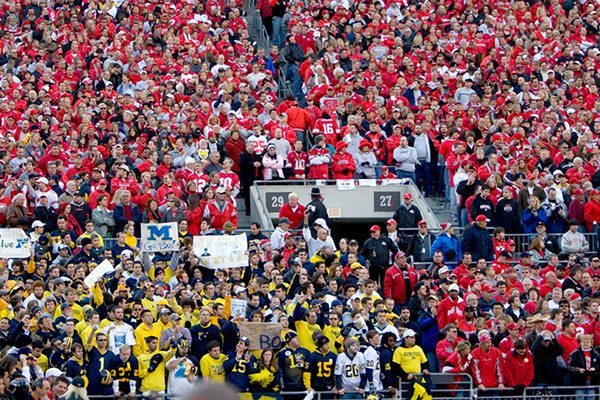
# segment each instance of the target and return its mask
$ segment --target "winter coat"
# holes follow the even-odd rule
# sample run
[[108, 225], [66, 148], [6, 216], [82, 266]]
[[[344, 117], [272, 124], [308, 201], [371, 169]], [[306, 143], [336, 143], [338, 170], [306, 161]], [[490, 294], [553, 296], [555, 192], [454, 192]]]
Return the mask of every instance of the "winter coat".
[[414, 262], [428, 262], [432, 261], [432, 252], [431, 248], [436, 239], [432, 233], [428, 233], [423, 237], [417, 233], [412, 236], [408, 245], [407, 255], [412, 256]]
[[420, 211], [418, 207], [413, 204], [407, 207], [403, 203], [396, 211], [393, 216], [393, 218], [397, 223], [398, 229], [416, 228], [419, 221], [423, 219]]
[[98, 233], [101, 237], [105, 238], [109, 237], [109, 229], [115, 225], [112, 211], [107, 209], [103, 210], [97, 208], [92, 211], [92, 220], [94, 223], [94, 231]]
[[546, 223], [548, 219], [546, 212], [543, 208], [538, 209], [535, 213], [529, 208], [528, 208], [523, 211], [522, 216], [523, 227], [524, 233], [535, 233], [538, 222]]
[[[400, 269], [395, 263], [393, 266], [388, 269], [385, 273], [383, 288], [384, 296], [386, 298], [390, 297], [398, 304], [406, 304], [412, 292], [413, 283], [410, 278], [409, 271]], [[415, 282], [416, 280], [416, 273], [415, 275]]]
[[542, 203], [541, 207], [545, 210], [548, 217], [547, 226], [547, 233], [564, 233], [566, 230], [566, 218], [568, 218], [568, 210], [566, 206], [563, 202], [557, 201], [552, 202], [547, 199]]
[[358, 151], [354, 156], [356, 167], [356, 172], [359, 178], [373, 179], [376, 177], [375, 170], [375, 165], [377, 164], [377, 160], [374, 153], [371, 151], [366, 152]]
[[[590, 367], [596, 370], [592, 372], [587, 369], [584, 351], [580, 348], [571, 353], [567, 364], [571, 373], [572, 380], [571, 384], [575, 386], [589, 386], [591, 385], [596, 386], [600, 384], [600, 348], [596, 347], [591, 350], [591, 362]], [[586, 371], [582, 373], [578, 369], [585, 369]]]
[[353, 157], [350, 153], [346, 152], [343, 153], [337, 152], [332, 156], [332, 167], [333, 175], [334, 179], [354, 179], [354, 173], [357, 169], [355, 161]]
[[494, 347], [493, 347], [486, 353], [479, 347], [472, 351], [472, 357], [471, 361], [473, 381], [475, 386], [482, 384], [487, 388], [494, 388], [503, 383], [502, 368], [502, 363], [503, 357], [501, 351]]
[[[435, 254], [435, 252], [440, 251], [442, 252], [445, 262], [456, 262], [462, 259], [462, 254], [459, 241], [456, 236], [451, 236], [444, 232], [441, 232], [438, 236], [433, 243], [431, 247], [431, 255]], [[454, 257], [451, 257], [451, 251], [449, 250], [453, 250], [455, 254]]]
[[594, 222], [600, 223], [600, 203], [593, 200], [589, 200], [584, 206], [584, 218], [586, 222], [586, 227], [589, 232], [592, 232], [594, 227]]
[[485, 229], [476, 224], [472, 224], [471, 226], [466, 228], [463, 234], [462, 251], [465, 252], [469, 252], [472, 256], [473, 261], [483, 258], [491, 262], [494, 258], [493, 241], [489, 232]]
[[507, 354], [504, 360], [504, 364], [502, 369], [506, 387], [526, 387], [530, 385], [534, 377], [534, 363], [533, 356], [528, 349], [523, 356], [513, 350]]
[[557, 357], [562, 355], [563, 351], [556, 339], [552, 340], [549, 346], [544, 346], [542, 343], [542, 336], [538, 335], [531, 347], [531, 350], [534, 357], [534, 379], [536, 385], [542, 384], [558, 384], [562, 383], [561, 370], [558, 365]]
[[32, 222], [31, 218], [28, 217], [28, 209], [24, 206], [20, 206], [14, 203], [9, 205], [6, 212], [6, 217], [8, 226], [12, 228], [20, 228], [26, 231], [28, 231]]
[[419, 329], [421, 333], [419, 340], [420, 345], [425, 353], [435, 353], [436, 349], [437, 341], [439, 333], [439, 329], [438, 324], [436, 318], [432, 316], [430, 312], [426, 311], [421, 314], [418, 320]]

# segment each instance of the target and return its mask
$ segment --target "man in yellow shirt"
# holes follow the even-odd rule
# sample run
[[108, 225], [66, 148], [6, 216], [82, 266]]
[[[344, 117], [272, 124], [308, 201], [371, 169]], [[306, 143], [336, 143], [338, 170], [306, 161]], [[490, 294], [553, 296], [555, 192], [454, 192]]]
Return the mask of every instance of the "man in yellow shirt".
[[220, 344], [216, 341], [211, 341], [207, 346], [208, 353], [201, 358], [200, 363], [200, 370], [203, 378], [208, 381], [219, 382], [225, 382], [225, 372], [223, 364], [227, 357], [221, 353], [221, 349]]
[[133, 353], [137, 358], [142, 354], [146, 353], [148, 349], [147, 340], [148, 337], [153, 337], [160, 338], [162, 331], [161, 327], [157, 324], [154, 324], [154, 319], [151, 311], [146, 309], [142, 311], [140, 315], [142, 322], [134, 331], [134, 335], [136, 343], [133, 347]]
[[[146, 351], [138, 356], [141, 385], [141, 390], [144, 396], [162, 395], [166, 392], [165, 369], [166, 363], [172, 358], [175, 353], [175, 348], [171, 347], [168, 351], [159, 351], [158, 347], [159, 341], [157, 336], [145, 336]], [[145, 310], [150, 314], [149, 310]]]
[[393, 354], [392, 363], [392, 370], [394, 378], [393, 382], [398, 382], [398, 378], [400, 378], [404, 381], [413, 379], [414, 374], [421, 374], [429, 375], [428, 366], [428, 361], [421, 347], [415, 344], [416, 342], [416, 332], [411, 329], [407, 329], [403, 334], [404, 344], [396, 349]]

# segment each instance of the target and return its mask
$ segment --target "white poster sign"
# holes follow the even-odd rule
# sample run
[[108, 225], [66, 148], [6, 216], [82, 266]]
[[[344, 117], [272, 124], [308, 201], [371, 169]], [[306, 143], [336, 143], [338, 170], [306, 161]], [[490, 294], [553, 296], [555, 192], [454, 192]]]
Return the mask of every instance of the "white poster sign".
[[178, 227], [176, 222], [169, 223], [161, 223], [141, 224], [141, 236], [140, 247], [142, 252], [171, 252], [179, 250]]
[[106, 259], [94, 268], [84, 280], [85, 285], [90, 288], [106, 274], [114, 272], [115, 270], [111, 262]]
[[337, 180], [337, 184], [338, 190], [343, 191], [349, 190], [353, 190], [356, 188], [355, 183], [353, 179], [348, 179], [350, 180]]
[[238, 317], [245, 317], [246, 315], [246, 310], [247, 304], [246, 300], [238, 299], [231, 299], [231, 313], [230, 313], [233, 318]]
[[0, 229], [0, 258], [29, 258], [31, 255], [31, 243], [27, 234], [21, 228], [10, 228], [6, 229]]
[[240, 234], [237, 235], [193, 236], [193, 247], [194, 253], [200, 258], [200, 264], [208, 268], [215, 269], [238, 267], [244, 267], [248, 266], [248, 250], [246, 234]]

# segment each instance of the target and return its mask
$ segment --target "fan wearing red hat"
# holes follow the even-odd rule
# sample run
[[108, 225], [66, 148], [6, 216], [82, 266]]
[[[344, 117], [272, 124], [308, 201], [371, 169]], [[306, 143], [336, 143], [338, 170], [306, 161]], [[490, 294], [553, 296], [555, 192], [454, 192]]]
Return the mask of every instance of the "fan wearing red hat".
[[369, 264], [369, 272], [371, 279], [375, 280], [381, 286], [386, 269], [388, 269], [390, 265], [389, 260], [398, 252], [398, 248], [392, 239], [387, 236], [381, 236], [381, 229], [377, 224], [370, 227], [370, 237], [363, 245], [361, 252]]
[[577, 188], [572, 193], [571, 201], [568, 208], [568, 215], [569, 219], [577, 221], [579, 226], [578, 230], [583, 233], [585, 232], [585, 222], [584, 213], [585, 193], [583, 189]]
[[508, 331], [509, 335], [500, 341], [498, 347], [501, 352], [506, 355], [513, 350], [514, 346], [514, 342], [520, 337], [520, 329], [516, 322], [511, 322], [507, 325], [506, 330]]
[[353, 179], [356, 170], [356, 166], [354, 158], [351, 154], [347, 152], [348, 144], [344, 141], [339, 141], [336, 145], [336, 151], [332, 158], [332, 167], [333, 175], [334, 179]]
[[597, 190], [593, 189], [588, 192], [588, 202], [584, 206], [584, 219], [586, 223], [586, 227], [589, 232], [594, 232], [596, 228], [600, 222], [600, 194]]
[[[367, 140], [363, 139], [360, 143], [358, 152], [354, 154], [357, 169], [357, 173], [360, 178], [367, 179], [376, 179], [375, 167], [377, 163], [377, 159], [374, 152], [373, 153], [372, 144]], [[363, 142], [368, 142], [368, 146], [363, 144]]]
[[422, 220], [422, 215], [418, 207], [413, 204], [413, 197], [410, 192], [406, 192], [403, 197], [404, 201], [402, 205], [396, 210], [392, 218], [396, 221], [398, 225], [398, 229], [417, 228], [418, 221]]
[[491, 262], [494, 258], [493, 241], [491, 236], [487, 229], [487, 217], [484, 215], [478, 215], [475, 219], [474, 223], [464, 231], [463, 236], [462, 248], [463, 252], [467, 252], [471, 253], [473, 260], [484, 259]]
[[503, 357], [502, 352], [493, 346], [490, 333], [486, 330], [483, 330], [478, 333], [479, 347], [473, 350], [471, 364], [473, 368], [473, 377], [474, 383], [478, 388], [483, 390], [492, 388], [505, 389], [504, 380], [501, 367], [503, 362]]

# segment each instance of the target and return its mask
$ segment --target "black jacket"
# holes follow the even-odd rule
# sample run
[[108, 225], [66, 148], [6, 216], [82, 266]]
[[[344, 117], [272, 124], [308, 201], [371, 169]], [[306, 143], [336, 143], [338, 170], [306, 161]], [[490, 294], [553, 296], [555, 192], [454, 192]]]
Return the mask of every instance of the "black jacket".
[[432, 261], [431, 246], [435, 240], [434, 234], [428, 233], [423, 237], [416, 233], [410, 239], [408, 246], [407, 255], [413, 257], [414, 262], [428, 262]]
[[472, 224], [466, 228], [463, 234], [462, 248], [463, 252], [468, 252], [471, 254], [474, 261], [483, 258], [490, 262], [494, 259], [493, 242], [490, 233], [485, 229], [476, 224]]
[[370, 267], [374, 267], [382, 269], [388, 268], [391, 264], [390, 261], [399, 250], [393, 240], [386, 236], [380, 236], [378, 239], [370, 238], [365, 242], [361, 250], [361, 254], [365, 257]]
[[[324, 219], [328, 226], [330, 225], [330, 220], [328, 215], [327, 210], [320, 198], [314, 198], [307, 204], [306, 208], [309, 212], [308, 226], [312, 228], [312, 226], [316, 220], [320, 218]], [[311, 211], [313, 206], [315, 211]]]
[[[261, 179], [262, 175], [262, 156], [255, 153], [251, 154], [245, 151], [240, 154], [240, 171], [239, 176], [242, 187], [243, 186], [247, 189], [252, 185], [255, 180]], [[255, 167], [252, 163], [257, 162], [261, 163], [261, 167]]]
[[555, 338], [551, 342], [547, 347], [542, 344], [542, 336], [538, 335], [532, 346], [531, 350], [534, 357], [534, 381], [536, 385], [545, 384], [559, 384], [562, 382], [561, 369], [558, 365], [556, 358], [562, 354], [563, 350]]
[[[597, 347], [591, 350], [591, 362], [590, 366], [596, 370], [594, 372], [590, 371], [586, 368], [586, 364], [584, 352], [580, 348], [571, 353], [568, 362], [568, 366], [572, 376], [571, 384], [575, 386], [586, 386], [593, 385], [595, 386], [600, 384], [600, 348]], [[585, 372], [581, 373], [578, 369], [585, 369]]]
[[407, 207], [403, 203], [396, 211], [393, 216], [393, 218], [397, 223], [397, 229], [404, 229], [408, 228], [413, 229], [417, 228], [417, 225], [420, 220], [422, 220], [422, 216], [420, 211], [418, 207], [413, 204]]

